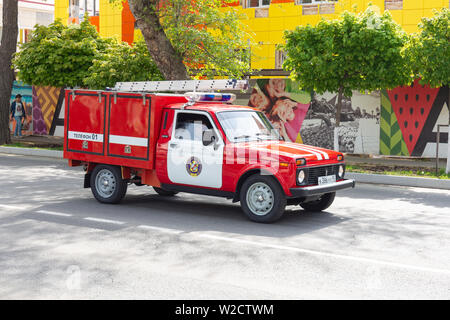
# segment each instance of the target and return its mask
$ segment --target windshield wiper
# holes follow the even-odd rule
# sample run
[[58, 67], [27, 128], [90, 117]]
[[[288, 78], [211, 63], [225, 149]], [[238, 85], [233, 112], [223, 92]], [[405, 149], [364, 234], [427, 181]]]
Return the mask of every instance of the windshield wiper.
[[262, 140], [260, 137], [261, 136], [265, 136], [269, 138], [271, 139], [269, 140], [273, 140], [276, 138], [272, 136], [273, 135], [262, 133], [257, 133], [256, 136], [258, 136], [259, 139]]
[[251, 137], [250, 135], [242, 135], [240, 136], [234, 137], [234, 140], [241, 139], [247, 139]]

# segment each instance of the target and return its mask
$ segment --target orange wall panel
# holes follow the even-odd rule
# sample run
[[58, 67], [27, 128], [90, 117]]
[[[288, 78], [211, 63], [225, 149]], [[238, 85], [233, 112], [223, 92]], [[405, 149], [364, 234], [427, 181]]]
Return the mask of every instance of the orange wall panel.
[[122, 35], [121, 39], [131, 45], [133, 43], [134, 39], [134, 31], [135, 19], [129, 7], [128, 1], [124, 2], [123, 1], [122, 18]]

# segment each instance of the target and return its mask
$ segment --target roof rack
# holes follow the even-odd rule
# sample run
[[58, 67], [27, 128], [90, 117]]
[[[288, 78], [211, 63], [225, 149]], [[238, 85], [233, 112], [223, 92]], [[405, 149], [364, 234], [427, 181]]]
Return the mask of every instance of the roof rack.
[[115, 86], [112, 90], [114, 91], [133, 92], [171, 92], [204, 91], [227, 90], [248, 90], [248, 80], [225, 79], [227, 80], [189, 80], [167, 81], [154, 81], [132, 82], [117, 82]]

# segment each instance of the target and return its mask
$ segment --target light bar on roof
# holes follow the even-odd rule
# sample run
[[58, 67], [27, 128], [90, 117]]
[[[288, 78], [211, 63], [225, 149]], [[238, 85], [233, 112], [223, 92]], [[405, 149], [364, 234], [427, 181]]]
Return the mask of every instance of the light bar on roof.
[[231, 93], [218, 93], [198, 92], [188, 92], [184, 94], [189, 103], [190, 102], [226, 102], [231, 103], [236, 99], [236, 95]]

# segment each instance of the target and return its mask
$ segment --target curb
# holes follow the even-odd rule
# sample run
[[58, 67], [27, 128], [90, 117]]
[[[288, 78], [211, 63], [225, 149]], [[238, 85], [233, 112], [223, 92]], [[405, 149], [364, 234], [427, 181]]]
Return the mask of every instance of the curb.
[[374, 184], [395, 185], [400, 186], [415, 187], [428, 188], [450, 190], [450, 179], [424, 178], [419, 177], [397, 176], [393, 175], [373, 174], [368, 174], [347, 172], [345, 176], [347, 178], [353, 179], [357, 182], [364, 183]]
[[62, 159], [63, 157], [63, 151], [54, 150], [36, 149], [28, 148], [12, 147], [8, 147], [0, 146], [0, 153], [12, 154], [21, 155], [35, 156], [46, 157]]

